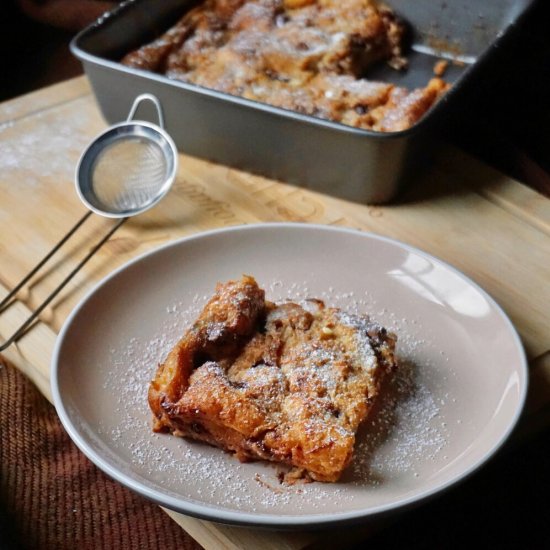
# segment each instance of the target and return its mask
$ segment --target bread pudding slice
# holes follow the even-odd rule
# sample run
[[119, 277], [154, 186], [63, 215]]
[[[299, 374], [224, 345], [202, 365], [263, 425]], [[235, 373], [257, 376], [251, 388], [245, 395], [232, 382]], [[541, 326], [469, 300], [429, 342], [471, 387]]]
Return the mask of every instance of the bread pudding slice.
[[149, 403], [155, 417], [154, 430], [203, 441], [235, 454], [242, 461], [261, 459], [283, 463], [295, 467], [295, 471], [314, 480], [332, 482], [337, 480], [352, 458], [356, 431], [369, 413], [380, 390], [382, 379], [397, 367], [394, 354], [396, 337], [366, 316], [351, 315], [335, 308], [326, 308], [321, 300], [307, 300], [301, 304], [289, 302], [277, 304], [266, 301], [264, 292], [252, 277], [243, 276], [241, 280], [218, 284], [214, 295], [207, 304], [197, 320], [159, 366], [149, 389]]

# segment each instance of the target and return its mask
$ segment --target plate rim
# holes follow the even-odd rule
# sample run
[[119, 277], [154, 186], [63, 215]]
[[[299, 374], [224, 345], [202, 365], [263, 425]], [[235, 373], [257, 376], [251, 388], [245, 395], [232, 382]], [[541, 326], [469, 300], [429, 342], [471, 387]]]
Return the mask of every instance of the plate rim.
[[[443, 493], [452, 487], [464, 481], [489, 461], [508, 440], [524, 410], [529, 384], [529, 373], [527, 357], [520, 335], [505, 311], [489, 293], [459, 269], [434, 255], [402, 241], [373, 232], [352, 228], [322, 224], [291, 222], [262, 222], [250, 224], [241, 224], [194, 233], [165, 242], [130, 259], [105, 276], [89, 289], [70, 312], [56, 338], [50, 365], [50, 384], [53, 400], [59, 419], [71, 439], [92, 463], [110, 477], [135, 492], [159, 505], [182, 514], [223, 524], [280, 529], [323, 528], [354, 523], [394, 511], [407, 509], [420, 504]], [[229, 510], [170, 496], [158, 489], [151, 489], [133, 477], [121, 472], [92, 448], [71, 420], [60, 391], [59, 376], [59, 356], [66, 336], [79, 312], [98, 290], [131, 266], [168, 248], [183, 246], [187, 242], [232, 232], [269, 229], [294, 229], [345, 233], [381, 241], [419, 255], [448, 269], [481, 294], [500, 316], [511, 335], [520, 357], [518, 368], [521, 386], [517, 407], [509, 424], [489, 450], [460, 474], [434, 487], [394, 501], [365, 509], [354, 510], [335, 515], [327, 512], [288, 516]]]

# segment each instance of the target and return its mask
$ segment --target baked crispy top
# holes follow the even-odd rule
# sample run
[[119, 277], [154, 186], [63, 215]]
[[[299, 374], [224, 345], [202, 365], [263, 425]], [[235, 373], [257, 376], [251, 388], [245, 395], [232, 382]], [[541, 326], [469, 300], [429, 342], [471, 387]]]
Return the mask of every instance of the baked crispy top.
[[157, 40], [127, 55], [123, 60], [125, 64], [162, 73], [172, 78], [280, 107], [362, 128], [383, 131], [404, 130], [416, 122], [448, 87], [439, 77], [431, 80], [426, 87], [411, 91], [386, 83], [368, 81], [364, 78], [369, 67], [383, 59], [398, 70], [407, 64], [401, 52], [404, 28], [391, 9], [372, 0], [206, 0], [183, 16], [177, 24]]
[[326, 308], [320, 300], [309, 300], [301, 304], [288, 302], [277, 305], [265, 301], [263, 292], [252, 278], [246, 277], [217, 286], [216, 292], [192, 327], [176, 345], [158, 369], [149, 391], [149, 402], [155, 416], [155, 429], [208, 442], [236, 454], [241, 460], [264, 459], [290, 464], [317, 481], [336, 481], [351, 460], [357, 427], [366, 418], [379, 391], [382, 377], [395, 367], [394, 350], [396, 337], [364, 316], [349, 315], [335, 308]]

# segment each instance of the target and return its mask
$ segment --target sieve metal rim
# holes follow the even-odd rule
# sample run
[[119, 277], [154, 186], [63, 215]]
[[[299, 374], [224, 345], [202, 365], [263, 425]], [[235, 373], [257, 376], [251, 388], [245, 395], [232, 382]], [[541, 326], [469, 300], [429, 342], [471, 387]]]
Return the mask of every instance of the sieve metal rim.
[[[110, 126], [95, 137], [81, 155], [76, 167], [74, 181], [77, 194], [84, 205], [97, 214], [109, 218], [126, 218], [142, 213], [156, 205], [166, 194], [170, 189], [175, 179], [178, 165], [178, 152], [174, 142], [168, 133], [164, 130], [162, 113], [157, 98], [149, 94], [143, 94], [135, 100], [127, 120]], [[89, 168], [107, 146], [119, 140], [134, 137], [140, 137], [156, 144], [161, 150], [167, 162], [169, 170], [164, 182], [151, 201], [142, 206], [136, 208], [118, 211], [112, 211], [104, 209], [90, 201], [84, 189], [88, 190], [92, 188], [89, 176], [89, 170], [83, 171]], [[151, 100], [156, 106], [160, 126], [147, 121], [133, 119], [139, 103], [146, 99]]]

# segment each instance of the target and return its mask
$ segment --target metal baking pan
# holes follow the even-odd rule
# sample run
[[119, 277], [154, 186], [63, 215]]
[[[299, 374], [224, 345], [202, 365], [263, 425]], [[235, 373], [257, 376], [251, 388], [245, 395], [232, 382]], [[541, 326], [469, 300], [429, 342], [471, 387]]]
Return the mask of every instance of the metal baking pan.
[[430, 140], [436, 128], [445, 122], [446, 114], [453, 103], [460, 100], [461, 90], [475, 85], [476, 78], [482, 77], [482, 68], [503, 38], [526, 13], [535, 0], [494, 0], [490, 2], [475, 0], [387, 0], [390, 5], [411, 25], [412, 35], [408, 70], [400, 73], [382, 64], [367, 77], [410, 87], [424, 86], [432, 76], [435, 62], [444, 57], [451, 61], [444, 78], [453, 84], [452, 88], [417, 124], [403, 132], [381, 133], [359, 129], [278, 108], [170, 79], [164, 76], [124, 66], [118, 62], [125, 54], [157, 37], [180, 18], [185, 10], [197, 4], [196, 0], [132, 0], [122, 4], [76, 36], [71, 43], [71, 50], [82, 62], [104, 117], [110, 124], [123, 120], [137, 94], [149, 92], [157, 96], [163, 105], [166, 127], [181, 152], [347, 199], [367, 203], [384, 203], [392, 200], [431, 148]]

